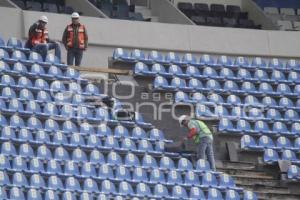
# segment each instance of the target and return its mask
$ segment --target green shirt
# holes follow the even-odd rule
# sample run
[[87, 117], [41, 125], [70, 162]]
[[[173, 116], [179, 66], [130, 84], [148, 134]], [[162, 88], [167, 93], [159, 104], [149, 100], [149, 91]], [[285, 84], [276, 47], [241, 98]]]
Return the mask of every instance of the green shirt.
[[195, 128], [196, 130], [196, 134], [193, 138], [196, 144], [198, 144], [200, 142], [200, 138], [205, 137], [211, 137], [209, 138], [213, 139], [213, 137], [212, 133], [205, 123], [203, 121], [197, 120], [190, 120], [188, 124], [188, 129], [190, 129]]

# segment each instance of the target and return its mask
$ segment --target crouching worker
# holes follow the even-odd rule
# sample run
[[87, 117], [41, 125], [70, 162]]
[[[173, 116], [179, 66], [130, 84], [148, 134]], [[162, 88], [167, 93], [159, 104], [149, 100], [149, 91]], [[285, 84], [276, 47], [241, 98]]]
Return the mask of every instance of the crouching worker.
[[185, 140], [189, 139], [193, 139], [195, 143], [196, 145], [197, 143], [197, 159], [203, 159], [207, 158], [207, 159], [210, 164], [212, 170], [216, 171], [214, 156], [213, 143], [213, 135], [211, 131], [208, 127], [203, 121], [195, 119], [191, 119], [189, 116], [183, 115], [179, 117], [179, 120], [180, 126], [184, 126], [184, 127], [188, 128], [189, 131], [187, 135], [184, 139]]

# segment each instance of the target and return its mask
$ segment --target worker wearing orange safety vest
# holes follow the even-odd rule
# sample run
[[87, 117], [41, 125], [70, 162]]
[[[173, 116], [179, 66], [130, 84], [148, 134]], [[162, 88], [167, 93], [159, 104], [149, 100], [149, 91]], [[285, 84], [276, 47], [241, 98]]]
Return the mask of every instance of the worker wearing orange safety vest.
[[67, 64], [69, 65], [73, 65], [75, 59], [75, 66], [80, 66], [82, 58], [83, 52], [83, 51], [87, 49], [88, 43], [88, 37], [87, 32], [85, 26], [79, 23], [79, 17], [80, 17], [78, 13], [74, 12], [71, 16], [72, 20], [72, 24], [68, 25], [65, 30], [63, 36], [62, 40], [65, 47], [67, 51]]
[[54, 41], [50, 40], [49, 37], [48, 29], [46, 27], [48, 20], [47, 16], [41, 16], [39, 20], [30, 27], [28, 34], [28, 40], [26, 43], [26, 47], [31, 49], [31, 50], [39, 53], [45, 61], [49, 49], [50, 50], [55, 49], [55, 56], [59, 58], [60, 60], [61, 56], [61, 53], [59, 44]]

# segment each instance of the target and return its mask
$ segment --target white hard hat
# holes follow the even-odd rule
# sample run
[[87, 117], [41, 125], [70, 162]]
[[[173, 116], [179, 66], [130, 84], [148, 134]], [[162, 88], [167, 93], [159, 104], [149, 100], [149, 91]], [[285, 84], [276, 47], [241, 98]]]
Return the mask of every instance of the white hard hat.
[[41, 16], [39, 20], [43, 22], [48, 23], [48, 19], [47, 16]]
[[181, 115], [183, 116], [180, 116], [178, 120], [180, 125], [181, 126], [182, 126], [182, 122], [185, 120], [188, 120], [190, 118], [186, 115]]
[[73, 12], [71, 16], [71, 18], [79, 18], [80, 16], [77, 12]]

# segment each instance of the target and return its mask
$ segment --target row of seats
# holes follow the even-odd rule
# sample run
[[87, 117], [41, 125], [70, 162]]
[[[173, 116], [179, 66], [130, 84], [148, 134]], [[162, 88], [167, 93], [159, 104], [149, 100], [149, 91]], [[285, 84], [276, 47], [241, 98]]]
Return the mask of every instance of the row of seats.
[[239, 67], [250, 68], [273, 69], [286, 70], [295, 69], [299, 69], [299, 62], [294, 59], [286, 60], [275, 58], [270, 58], [270, 59], [258, 57], [253, 58], [249, 58], [241, 56], [235, 57], [230, 57], [225, 55], [217, 56], [215, 59], [212, 55], [204, 54], [198, 57], [190, 53], [186, 53], [181, 57], [175, 52], [169, 52], [164, 55], [162, 53], [155, 50], [150, 51], [147, 56], [146, 56], [144, 51], [137, 49], [131, 51], [121, 48], [116, 48], [113, 53], [113, 59], [117, 61], [118, 60], [129, 62], [136, 62], [138, 61], [146, 63], [176, 64], [179, 65], [188, 65], [188, 64], [196, 66], [203, 65], [216, 66]]
[[0, 61], [0, 67], [1, 73], [6, 73], [11, 74], [17, 76], [21, 74], [27, 76], [38, 76], [42, 78], [48, 79], [52, 78], [63, 79], [70, 80], [68, 79], [73, 79], [77, 80], [80, 79], [78, 71], [71, 68], [63, 68], [53, 65], [49, 67], [43, 66], [38, 64], [34, 64], [27, 66], [19, 62], [15, 63], [11, 66], [7, 63], [3, 61]]
[[32, 80], [24, 76], [20, 76], [19, 78], [15, 80], [12, 76], [6, 74], [1, 76], [0, 81], [0, 87], [13, 87], [17, 89], [21, 89], [26, 88], [32, 90], [38, 90], [38, 91], [42, 90], [56, 92], [68, 92], [80, 94], [81, 93], [84, 95], [94, 95], [99, 96], [100, 92], [98, 88], [93, 84], [85, 84], [84, 88], [82, 88], [81, 84], [73, 81], [67, 83], [61, 80], [58, 80], [54, 79], [51, 81], [47, 81], [43, 79], [37, 77], [33, 79]]
[[[220, 122], [218, 127], [220, 133], [227, 133], [242, 134], [261, 135], [261, 134], [278, 136], [281, 135], [289, 136], [293, 137], [300, 135], [300, 123], [297, 122], [295, 123], [290, 124], [289, 128], [287, 127], [288, 123], [285, 123], [277, 121], [273, 123], [272, 121], [269, 126], [266, 122], [259, 120], [254, 120], [254, 124], [250, 125], [249, 121], [242, 119], [238, 120], [235, 124], [234, 121], [227, 118], [222, 118]], [[271, 128], [268, 127], [273, 127]]]
[[295, 103], [295, 100], [287, 97], [275, 98], [269, 96], [265, 96], [262, 98], [258, 98], [252, 95], [244, 96], [239, 96], [231, 94], [225, 95], [215, 94], [217, 93], [209, 94], [201, 93], [197, 92], [193, 93], [186, 93], [182, 91], [177, 91], [174, 96], [175, 103], [194, 103], [192, 104], [202, 103], [207, 105], [211, 104], [215, 104], [224, 106], [230, 108], [234, 106], [257, 107], [261, 108], [263, 107], [269, 109], [275, 109], [279, 111], [285, 111], [288, 109], [299, 110], [300, 106], [300, 102], [299, 98]]
[[13, 52], [15, 50], [19, 50], [23, 52], [28, 53], [30, 52], [30, 49], [26, 48], [23, 45], [21, 40], [17, 38], [13, 37], [9, 38], [6, 43], [5, 43], [4, 39], [0, 36], [0, 49], [4, 49], [10, 52]]
[[278, 137], [276, 141], [276, 145], [275, 145], [272, 139], [268, 136], [264, 135], [262, 136], [256, 141], [252, 136], [248, 135], [244, 135], [241, 139], [241, 148], [244, 149], [248, 149], [262, 150], [266, 148], [269, 148], [277, 150], [283, 150], [288, 149], [286, 150], [300, 151], [300, 137], [296, 138], [293, 143], [291, 140], [283, 136]]
[[29, 57], [26, 56], [25, 53], [19, 50], [15, 50], [11, 53], [11, 57], [4, 49], [0, 49], [0, 59], [5, 61], [9, 63], [12, 63], [21, 62], [25, 64], [32, 64], [36, 63], [44, 65], [55, 65], [63, 67], [66, 67], [66, 65], [60, 63], [60, 60], [53, 54], [48, 54], [45, 59], [45, 62], [43, 59], [38, 53], [32, 52], [31, 52]]
[[202, 80], [205, 79], [228, 80], [232, 80], [238, 82], [248, 81], [253, 82], [266, 82], [272, 84], [286, 83], [290, 85], [300, 83], [300, 74], [295, 71], [284, 72], [277, 70], [273, 70], [269, 73], [261, 69], [257, 69], [253, 72], [247, 69], [241, 68], [237, 71], [232, 70], [229, 68], [222, 68], [218, 70], [213, 67], [206, 67], [202, 69], [192, 66], [185, 67], [181, 67], [177, 65], [172, 65], [165, 67], [160, 64], [153, 64], [150, 70], [146, 64], [139, 62], [135, 64], [134, 71], [134, 75], [151, 76], [161, 75], [165, 77], [170, 77], [177, 76], [181, 78], [197, 78]]
[[[181, 186], [184, 188], [189, 189], [193, 186], [200, 187], [205, 189], [212, 188], [216, 188], [222, 191], [226, 191], [228, 189], [234, 190], [239, 192], [243, 190], [235, 185], [235, 184], [230, 176], [226, 174], [220, 175], [220, 181], [217, 181], [215, 176], [208, 172], [203, 175], [200, 182], [200, 177], [193, 172], [189, 172], [185, 174], [184, 179], [179, 172], [172, 170], [165, 176], [160, 170], [153, 170], [148, 178], [146, 171], [139, 167], [135, 168], [132, 177], [127, 167], [120, 166], [115, 169], [115, 176], [113, 173], [106, 165], [100, 167], [98, 174], [93, 165], [87, 163], [82, 166], [81, 173], [78, 170], [78, 174], [73, 175], [65, 174], [69, 177], [65, 181], [65, 188], [63, 185], [63, 178], [60, 178], [59, 172], [55, 173], [54, 169], [50, 169], [51, 171], [44, 176], [36, 173], [29, 178], [26, 177], [26, 173], [18, 170], [14, 174], [10, 175], [4, 171], [0, 171], [0, 185], [4, 186], [11, 185], [21, 187], [26, 187], [47, 189], [55, 189], [64, 190], [61, 188], [72, 189], [80, 192], [84, 188], [85, 182], [82, 183], [83, 187], [77, 179], [89, 178], [93, 183], [95, 185], [102, 180], [110, 180], [112, 183], [115, 182], [125, 181], [137, 184], [141, 182], [149, 184], [162, 184], [171, 187], [175, 185]], [[109, 176], [101, 174], [105, 170], [101, 169], [109, 170]], [[56, 184], [52, 183], [56, 180], [52, 180], [53, 176], [58, 179]], [[77, 184], [70, 185], [70, 179]], [[48, 177], [48, 184], [45, 184], [46, 177]]]
[[194, 78], [187, 80], [175, 76], [172, 78], [167, 78], [159, 75], [154, 78], [153, 84], [153, 90], [159, 90], [176, 91], [181, 90], [185, 92], [213, 92], [225, 94], [231, 93], [237, 95], [243, 96], [245, 95], [262, 96], [267, 95], [276, 97], [280, 97], [284, 96], [287, 97], [296, 98], [300, 93], [300, 84], [289, 86], [288, 84], [282, 83], [278, 84], [275, 90], [270, 84], [265, 82], [261, 83], [253, 83], [249, 81], [246, 81], [239, 85], [235, 82], [230, 80], [219, 81], [211, 79], [207, 80], [204, 85], [199, 79]]
[[300, 168], [298, 166], [294, 165], [290, 165], [288, 169], [287, 176], [287, 178], [291, 180], [298, 181], [300, 180]]
[[189, 2], [179, 2], [177, 5], [178, 9], [182, 11], [183, 13], [189, 17], [196, 16], [215, 16], [220, 17], [241, 18], [247, 18], [248, 14], [246, 12], [242, 12], [240, 7], [236, 5], [227, 5], [225, 9], [225, 5], [221, 4], [210, 4], [210, 7], [208, 4], [202, 3], [195, 3], [193, 4]]
[[[295, 152], [291, 150], [280, 150], [280, 151], [273, 149], [272, 149], [269, 148], [264, 150], [264, 154], [263, 159], [265, 163], [271, 164], [276, 163], [280, 160], [286, 160], [291, 161], [292, 164], [300, 165], [300, 160], [297, 156]], [[281, 155], [281, 157], [280, 158], [278, 152], [282, 152]]]
[[169, 193], [166, 187], [161, 184], [157, 184], [153, 189], [153, 194], [151, 193], [150, 188], [146, 185], [142, 183], [136, 186], [136, 191], [140, 193], [135, 192], [130, 184], [126, 182], [122, 182], [118, 185], [119, 191], [115, 185], [108, 181], [104, 181], [101, 185], [101, 194], [91, 194], [88, 190], [84, 191], [80, 194], [75, 193], [71, 189], [61, 193], [51, 189], [40, 190], [32, 188], [25, 192], [20, 188], [14, 186], [9, 189], [1, 186], [1, 190], [0, 197], [3, 199], [28, 200], [60, 200], [58, 199], [67, 200], [106, 200], [110, 199], [119, 200], [124, 200], [129, 198], [133, 200], [137, 200], [144, 197], [141, 195], [146, 195], [150, 199], [158, 199], [162, 198], [173, 199], [178, 199], [179, 196], [181, 200], [182, 199], [187, 199], [220, 200], [257, 200], [256, 195], [250, 191], [246, 191], [243, 193], [243, 197], [236, 192], [232, 190], [227, 190], [224, 194], [224, 199], [221, 192], [214, 188], [210, 188], [207, 193], [207, 196], [199, 187], [192, 187], [189, 193], [183, 188], [179, 186], [174, 186], [171, 191], [171, 193]]

